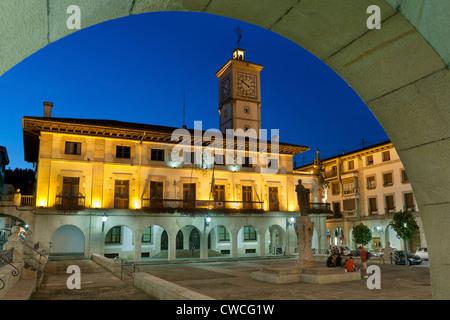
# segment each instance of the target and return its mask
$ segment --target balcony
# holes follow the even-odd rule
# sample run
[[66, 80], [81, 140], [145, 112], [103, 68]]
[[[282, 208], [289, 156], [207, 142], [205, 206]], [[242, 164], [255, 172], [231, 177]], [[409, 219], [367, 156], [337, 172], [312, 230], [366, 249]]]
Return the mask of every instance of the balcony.
[[395, 207], [391, 208], [385, 208], [385, 214], [391, 214], [395, 213], [396, 209]]
[[78, 196], [72, 196], [74, 195], [68, 196], [67, 196], [59, 194], [56, 196], [54, 208], [58, 210], [59, 213], [76, 213], [85, 209], [85, 196], [78, 194]]
[[344, 196], [358, 195], [359, 193], [359, 188], [350, 188], [348, 189], [343, 189], [342, 192]]
[[141, 202], [142, 204], [142, 208], [147, 211], [154, 211], [156, 212], [162, 209], [166, 210], [177, 209], [215, 209], [220, 210], [224, 209], [239, 210], [253, 210], [262, 211], [263, 209], [264, 202], [250, 201], [226, 201], [204, 200], [161, 199], [153, 199], [143, 198]]
[[343, 211], [344, 217], [347, 218], [357, 218], [359, 216], [358, 211], [358, 210], [354, 209], [356, 210], [351, 210]]

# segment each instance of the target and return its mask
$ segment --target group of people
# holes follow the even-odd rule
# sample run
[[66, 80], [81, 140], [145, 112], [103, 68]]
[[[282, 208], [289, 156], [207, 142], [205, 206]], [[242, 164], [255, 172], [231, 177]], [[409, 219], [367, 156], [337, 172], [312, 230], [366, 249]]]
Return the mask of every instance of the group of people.
[[327, 267], [338, 267], [345, 268], [349, 272], [355, 272], [361, 268], [364, 268], [365, 272], [365, 277], [363, 278], [368, 278], [367, 261], [369, 257], [368, 252], [361, 247], [359, 247], [358, 250], [360, 254], [361, 266], [356, 267], [352, 256], [349, 256], [344, 262], [339, 251], [333, 250], [331, 254], [328, 258], [326, 263]]

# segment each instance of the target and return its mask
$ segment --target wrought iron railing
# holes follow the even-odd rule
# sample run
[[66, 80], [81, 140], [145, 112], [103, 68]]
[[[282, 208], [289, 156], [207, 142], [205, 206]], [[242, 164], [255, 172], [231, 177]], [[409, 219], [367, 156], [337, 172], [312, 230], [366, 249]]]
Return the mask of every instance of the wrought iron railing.
[[143, 208], [213, 208], [218, 209], [222, 208], [237, 209], [243, 208], [244, 209], [263, 209], [264, 202], [260, 201], [226, 201], [204, 200], [161, 199], [153, 199], [143, 198], [141, 202]]
[[84, 196], [80, 194], [77, 196], [69, 196], [58, 194], [56, 197], [55, 205], [71, 206], [75, 207], [80, 206], [84, 207], [85, 205], [85, 196]]
[[[1, 269], [6, 266], [10, 265], [13, 269], [11, 275], [15, 276], [19, 275], [20, 271], [14, 266], [12, 262], [13, 260], [13, 248], [10, 248], [12, 249], [0, 251], [0, 269]], [[0, 290], [2, 290], [5, 286], [5, 282], [0, 277]]]

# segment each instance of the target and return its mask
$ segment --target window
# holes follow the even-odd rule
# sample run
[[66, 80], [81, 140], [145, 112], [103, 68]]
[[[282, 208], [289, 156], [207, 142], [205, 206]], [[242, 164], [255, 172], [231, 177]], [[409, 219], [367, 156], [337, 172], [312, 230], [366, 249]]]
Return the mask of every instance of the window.
[[354, 160], [350, 160], [352, 161], [348, 161], [348, 169], [349, 171], [355, 169], [354, 162]]
[[111, 228], [107, 233], [105, 237], [105, 243], [110, 244], [117, 244], [121, 243], [121, 228], [120, 226], [116, 226], [116, 227]]
[[194, 183], [184, 183], [183, 186], [183, 207], [187, 208], [191, 208], [195, 207], [196, 194], [196, 184]]
[[164, 150], [162, 149], [151, 149], [151, 160], [154, 161], [164, 161]]
[[252, 207], [252, 186], [242, 186], [242, 194], [243, 208], [246, 209], [251, 209]]
[[395, 210], [394, 200], [394, 196], [392, 195], [387, 195], [386, 197], [385, 195], [386, 212], [387, 213], [393, 213]]
[[225, 186], [223, 185], [214, 185], [214, 201], [225, 201]]
[[244, 241], [249, 241], [256, 240], [256, 230], [251, 226], [244, 226]]
[[401, 171], [401, 180], [402, 178], [401, 182], [404, 183], [409, 183], [409, 179], [405, 170], [403, 168]]
[[152, 241], [152, 227], [150, 227], [146, 229], [143, 234], [142, 239], [142, 243], [151, 243]]
[[372, 189], [376, 188], [376, 181], [375, 176], [370, 176], [368, 177], [367, 178], [367, 189]]
[[278, 193], [278, 187], [269, 187], [269, 210], [272, 211], [277, 211], [279, 210]]
[[333, 183], [331, 186], [333, 196], [334, 195], [338, 195], [340, 192], [340, 188], [339, 183]]
[[341, 213], [340, 208], [340, 203], [338, 202], [333, 202], [333, 211], [334, 215], [339, 215]]
[[59, 202], [63, 205], [71, 205], [75, 206], [79, 205], [79, 177], [63, 177], [63, 185], [61, 202]]
[[195, 153], [193, 152], [184, 152], [183, 155], [183, 162], [186, 164], [194, 164]]
[[368, 206], [369, 204], [368, 211], [369, 209], [369, 214], [376, 214], [377, 212], [377, 203], [376, 198], [369, 198], [368, 201]]
[[382, 152], [382, 160], [383, 162], [391, 160], [390, 157], [390, 152], [389, 150], [387, 151]]
[[129, 159], [130, 159], [130, 157], [131, 151], [130, 153], [131, 148], [126, 146], [116, 146], [116, 158]]
[[226, 242], [230, 241], [230, 235], [226, 228], [223, 226], [218, 226], [218, 240], [221, 241]]
[[150, 181], [150, 202], [149, 200], [150, 207], [163, 207], [163, 182], [155, 181]]
[[214, 160], [216, 165], [225, 165], [225, 155], [221, 154], [215, 154], [214, 156]]
[[242, 163], [242, 167], [247, 167], [251, 168], [252, 166], [252, 162], [253, 158], [251, 161], [251, 157], [243, 157]]
[[346, 211], [355, 211], [356, 209], [356, 204], [355, 199], [345, 199], [347, 200], [343, 200], [343, 210]]
[[114, 203], [114, 208], [121, 209], [128, 209], [129, 207], [129, 180], [115, 180], [115, 184]]
[[389, 173], [384, 173], [383, 176], [383, 186], [391, 186], [393, 185], [392, 172], [387, 172]]
[[415, 211], [415, 207], [414, 202], [413, 193], [405, 193], [404, 196], [404, 202], [405, 206], [404, 207], [405, 211]]
[[65, 144], [65, 154], [78, 155], [82, 154], [81, 153], [81, 143], [79, 142], [70, 142], [66, 141]]
[[366, 165], [368, 166], [373, 164], [374, 163], [373, 156], [374, 155], [370, 155], [366, 157]]

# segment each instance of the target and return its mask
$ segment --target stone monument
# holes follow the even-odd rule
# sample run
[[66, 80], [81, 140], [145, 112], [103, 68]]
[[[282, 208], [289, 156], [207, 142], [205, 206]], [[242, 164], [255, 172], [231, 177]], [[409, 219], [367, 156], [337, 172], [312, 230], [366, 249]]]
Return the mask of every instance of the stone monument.
[[314, 224], [308, 214], [309, 206], [308, 194], [307, 194], [306, 190], [302, 184], [302, 180], [299, 178], [296, 188], [298, 203], [301, 216], [300, 219], [300, 223], [295, 223], [295, 229], [297, 236], [297, 243], [298, 247], [299, 259], [295, 263], [296, 267], [305, 268], [311, 268], [316, 266], [316, 264], [312, 257], [312, 240], [314, 229]]
[[20, 227], [16, 226], [15, 226], [11, 228], [12, 235], [8, 238], [8, 241], [4, 244], [3, 249], [4, 250], [8, 250], [12, 248], [14, 249], [13, 252], [13, 258], [12, 262], [15, 263], [23, 263], [23, 247], [22, 242], [19, 235], [20, 229]]

